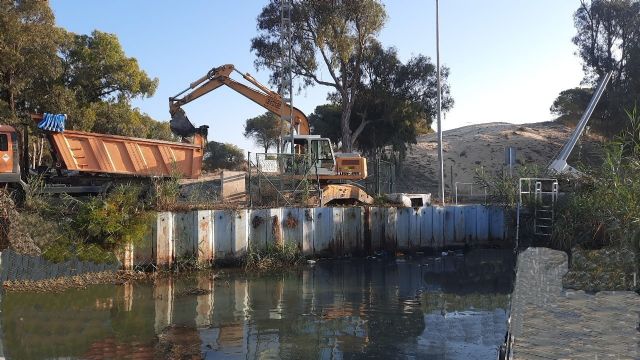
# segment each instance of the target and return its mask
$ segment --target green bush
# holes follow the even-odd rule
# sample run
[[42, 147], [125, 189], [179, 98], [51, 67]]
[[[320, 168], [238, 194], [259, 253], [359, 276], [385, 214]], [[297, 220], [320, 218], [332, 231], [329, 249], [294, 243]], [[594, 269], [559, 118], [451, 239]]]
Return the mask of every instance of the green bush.
[[539, 176], [541, 170], [536, 166], [523, 166], [518, 166], [512, 174], [505, 168], [494, 173], [487, 172], [482, 168], [476, 169], [474, 177], [474, 183], [487, 190], [487, 202], [491, 204], [507, 206], [515, 206], [519, 199], [519, 179], [522, 178]]
[[153, 189], [152, 203], [157, 210], [172, 210], [173, 208], [178, 202], [180, 195], [180, 190], [179, 177], [175, 176], [165, 178], [160, 178], [152, 180], [152, 191]]
[[90, 244], [96, 244], [107, 250], [116, 250], [127, 244], [137, 244], [144, 238], [147, 233], [152, 214], [148, 210], [143, 198], [143, 188], [135, 185], [120, 185], [105, 197], [95, 197], [82, 204], [74, 221], [74, 226], [86, 240]]
[[605, 146], [602, 166], [591, 170], [575, 182], [574, 191], [560, 201], [557, 208], [557, 219], [552, 240], [556, 247], [567, 250], [578, 244], [592, 248], [607, 246], [614, 246], [631, 251], [637, 251], [640, 231], [640, 115], [636, 109], [628, 113], [630, 127]]

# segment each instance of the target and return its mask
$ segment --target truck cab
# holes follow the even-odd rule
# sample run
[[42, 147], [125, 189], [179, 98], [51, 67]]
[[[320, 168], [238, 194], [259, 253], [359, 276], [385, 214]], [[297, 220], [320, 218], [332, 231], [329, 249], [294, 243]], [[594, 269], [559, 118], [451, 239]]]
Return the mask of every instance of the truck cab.
[[12, 126], [4, 125], [0, 125], [0, 186], [7, 184], [18, 183], [21, 181], [21, 177], [19, 163], [19, 153], [18, 138], [16, 130]]

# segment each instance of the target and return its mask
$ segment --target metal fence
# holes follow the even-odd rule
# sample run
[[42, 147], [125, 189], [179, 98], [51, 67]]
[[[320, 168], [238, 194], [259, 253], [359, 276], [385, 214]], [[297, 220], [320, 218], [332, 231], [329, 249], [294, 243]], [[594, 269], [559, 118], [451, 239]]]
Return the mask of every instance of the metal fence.
[[478, 184], [461, 182], [455, 182], [454, 188], [455, 194], [455, 204], [464, 203], [475, 203], [479, 201], [485, 203], [486, 203], [488, 194], [487, 193], [487, 188], [484, 186]]
[[19, 254], [11, 250], [4, 250], [0, 256], [0, 283], [9, 280], [40, 280], [79, 275], [89, 273], [93, 273], [107, 271], [115, 271], [119, 269], [120, 264], [97, 264], [90, 262], [80, 261], [76, 259], [60, 263], [54, 263], [46, 260], [39, 256], [34, 256]]
[[368, 171], [369, 175], [365, 179], [358, 182], [357, 183], [364, 187], [369, 194], [374, 194], [378, 195], [388, 193], [395, 193], [395, 182], [396, 168], [393, 162], [381, 159], [379, 155], [368, 161]]
[[319, 205], [321, 198], [321, 192], [318, 175], [330, 171], [327, 167], [332, 161], [320, 159], [298, 154], [257, 153], [253, 156], [249, 152], [249, 202], [251, 206], [266, 206]]

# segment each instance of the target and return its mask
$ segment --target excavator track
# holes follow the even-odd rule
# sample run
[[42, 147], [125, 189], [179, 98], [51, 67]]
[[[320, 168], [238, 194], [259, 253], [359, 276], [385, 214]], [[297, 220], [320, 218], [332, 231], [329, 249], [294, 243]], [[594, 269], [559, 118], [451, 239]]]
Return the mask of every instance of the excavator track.
[[327, 184], [322, 187], [322, 196], [321, 207], [331, 203], [349, 201], [354, 201], [361, 204], [373, 204], [374, 198], [367, 194], [365, 190], [354, 184]]

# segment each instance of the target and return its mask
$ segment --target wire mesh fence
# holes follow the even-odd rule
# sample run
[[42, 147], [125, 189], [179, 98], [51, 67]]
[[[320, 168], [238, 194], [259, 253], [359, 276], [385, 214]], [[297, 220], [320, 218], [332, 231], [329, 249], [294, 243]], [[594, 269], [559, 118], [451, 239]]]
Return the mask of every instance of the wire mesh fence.
[[375, 156], [368, 164], [368, 176], [363, 180], [356, 183], [360, 184], [366, 190], [368, 194], [375, 194], [377, 195], [395, 192], [395, 187], [396, 183], [395, 179], [396, 173], [396, 167], [393, 162], [381, 159], [380, 156]]
[[319, 176], [323, 174], [329, 174], [333, 167], [333, 160], [307, 156], [303, 154], [288, 154], [258, 153], [252, 158], [250, 152], [249, 157], [249, 205], [254, 206], [306, 206], [319, 204], [321, 199], [321, 192]]

